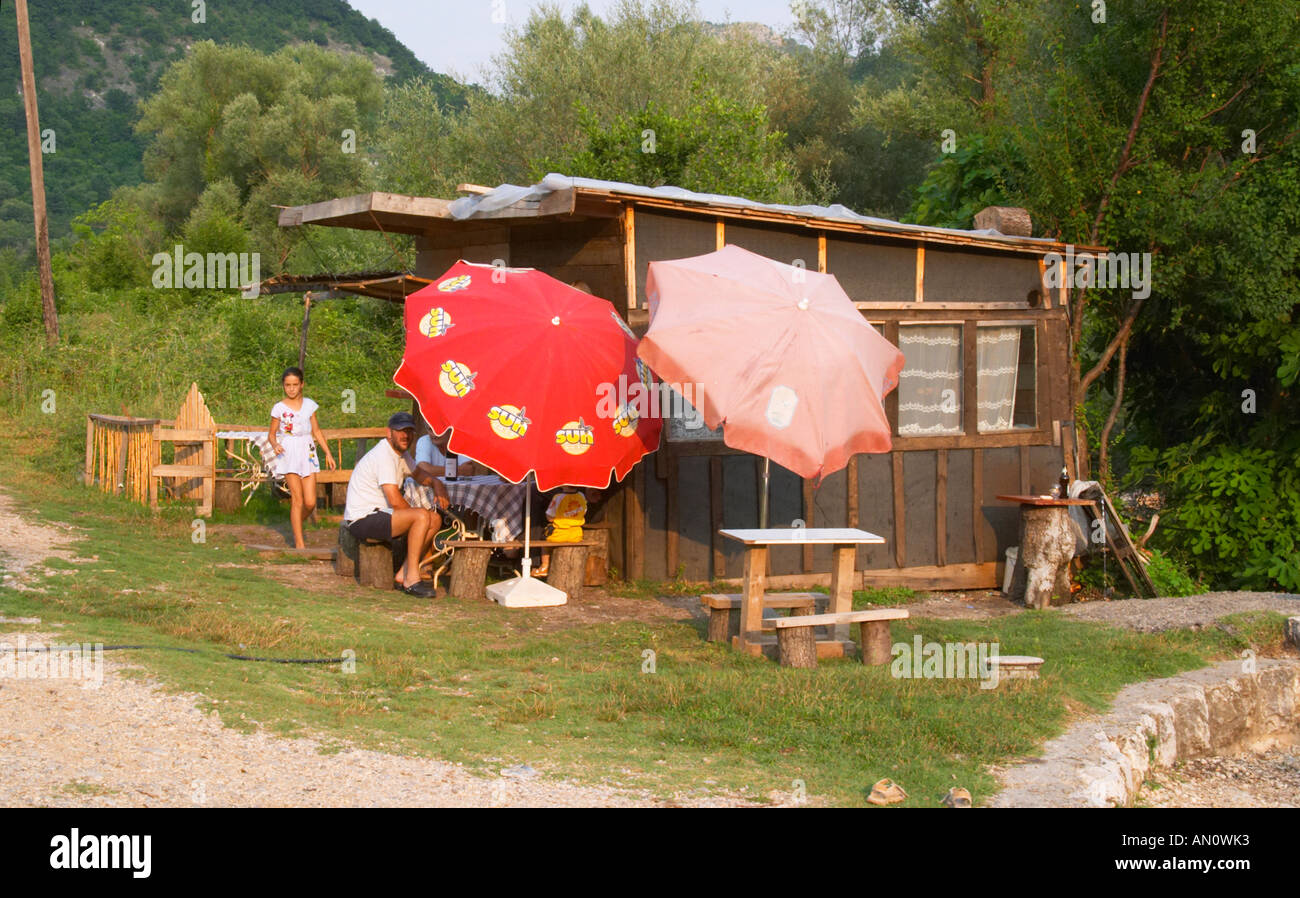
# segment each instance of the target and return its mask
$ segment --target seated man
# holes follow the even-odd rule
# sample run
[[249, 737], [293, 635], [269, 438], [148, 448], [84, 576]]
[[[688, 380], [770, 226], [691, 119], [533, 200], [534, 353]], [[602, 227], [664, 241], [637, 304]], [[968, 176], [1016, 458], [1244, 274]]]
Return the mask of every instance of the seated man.
[[[399, 412], [389, 418], [387, 436], [356, 463], [348, 484], [343, 523], [358, 540], [372, 539], [389, 543], [405, 533], [407, 537], [406, 559], [396, 578], [395, 587], [413, 596], [424, 598], [434, 597], [435, 591], [420, 580], [419, 563], [441, 524], [440, 515], [435, 511], [410, 507], [401, 492], [401, 486], [409, 470], [403, 458], [414, 438], [415, 421], [408, 412]], [[446, 507], [445, 495], [439, 497], [439, 506]]]
[[[435, 478], [444, 476], [447, 463], [447, 443], [452, 431], [448, 429], [436, 437], [429, 433], [419, 438], [415, 445], [414, 456], [415, 465], [412, 471], [412, 475], [421, 485], [430, 486]], [[458, 476], [471, 476], [480, 473], [474, 463], [467, 459], [461, 458], [458, 463], [457, 472]]]

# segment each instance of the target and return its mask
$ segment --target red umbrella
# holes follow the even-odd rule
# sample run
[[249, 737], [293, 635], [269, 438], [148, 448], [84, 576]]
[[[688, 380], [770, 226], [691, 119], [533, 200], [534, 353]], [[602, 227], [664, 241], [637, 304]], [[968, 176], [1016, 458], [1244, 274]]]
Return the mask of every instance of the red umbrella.
[[[636, 358], [636, 338], [609, 302], [568, 286], [535, 269], [509, 269], [460, 261], [432, 284], [406, 298], [406, 351], [393, 380], [413, 395], [430, 426], [439, 434], [450, 426], [449, 450], [482, 463], [516, 484], [533, 474], [541, 491], [565, 485], [607, 488], [613, 480], [621, 480], [643, 456], [659, 447], [661, 419], [640, 414], [650, 382], [649, 372]], [[526, 548], [521, 578], [489, 587], [489, 595], [504, 605], [563, 604], [566, 595], [530, 579]], [[530, 540], [529, 524], [525, 519], [525, 546]]]
[[565, 485], [605, 488], [624, 477], [644, 455], [658, 448], [661, 420], [639, 414], [638, 381], [648, 386], [649, 373], [636, 361], [636, 340], [611, 303], [570, 287], [536, 269], [509, 269], [460, 261], [433, 283], [406, 298], [406, 351], [393, 380], [413, 395], [434, 432], [452, 428], [449, 448], [494, 470], [513, 483], [521, 482], [533, 471], [541, 491]]

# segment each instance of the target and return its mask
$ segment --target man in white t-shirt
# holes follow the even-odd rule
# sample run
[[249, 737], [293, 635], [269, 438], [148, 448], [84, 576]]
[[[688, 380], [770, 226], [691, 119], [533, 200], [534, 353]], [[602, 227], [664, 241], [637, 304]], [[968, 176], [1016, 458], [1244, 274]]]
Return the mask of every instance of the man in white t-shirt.
[[372, 539], [389, 543], [405, 533], [407, 537], [406, 558], [394, 585], [410, 595], [423, 598], [434, 597], [435, 591], [420, 580], [419, 563], [441, 525], [441, 516], [435, 511], [411, 507], [402, 495], [401, 486], [410, 469], [403, 457], [414, 441], [415, 421], [408, 412], [398, 412], [389, 419], [387, 439], [379, 443], [357, 462], [349, 480], [343, 521], [357, 540]]

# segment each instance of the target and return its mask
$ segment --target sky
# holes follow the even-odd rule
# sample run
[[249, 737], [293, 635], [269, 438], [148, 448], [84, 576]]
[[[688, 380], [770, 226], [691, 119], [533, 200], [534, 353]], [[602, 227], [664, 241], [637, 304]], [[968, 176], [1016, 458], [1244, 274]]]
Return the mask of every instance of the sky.
[[[482, 68], [488, 65], [492, 56], [505, 50], [504, 37], [509, 26], [522, 26], [532, 9], [543, 4], [530, 0], [348, 0], [351, 6], [387, 28], [432, 70], [456, 76], [471, 82], [483, 83]], [[704, 19], [719, 23], [731, 21], [759, 22], [782, 32], [793, 23], [789, 0], [697, 0], [697, 8]], [[604, 16], [615, 4], [614, 0], [587, 0], [587, 4], [596, 14]], [[578, 5], [577, 0], [553, 0], [552, 4], [570, 12]]]

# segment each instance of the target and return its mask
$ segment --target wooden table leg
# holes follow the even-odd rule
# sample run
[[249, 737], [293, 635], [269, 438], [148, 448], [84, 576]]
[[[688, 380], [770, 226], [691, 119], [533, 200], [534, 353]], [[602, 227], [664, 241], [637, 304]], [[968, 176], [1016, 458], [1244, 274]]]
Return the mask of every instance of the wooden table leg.
[[[853, 577], [856, 559], [856, 544], [835, 544], [833, 548], [830, 591], [830, 612], [835, 613], [845, 613], [852, 610]], [[843, 624], [830, 628], [831, 638], [838, 640], [849, 640], [849, 625]]]
[[765, 546], [751, 546], [746, 549], [744, 568], [744, 580], [742, 613], [737, 648], [749, 651], [751, 645], [757, 645], [761, 636], [761, 623], [766, 582], [766, 569], [769, 549]]

